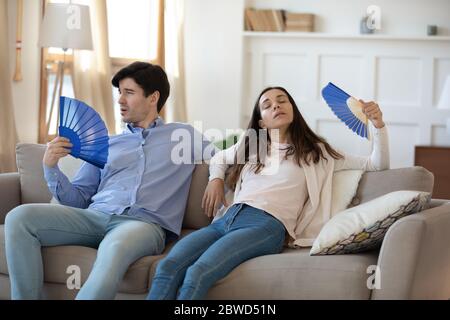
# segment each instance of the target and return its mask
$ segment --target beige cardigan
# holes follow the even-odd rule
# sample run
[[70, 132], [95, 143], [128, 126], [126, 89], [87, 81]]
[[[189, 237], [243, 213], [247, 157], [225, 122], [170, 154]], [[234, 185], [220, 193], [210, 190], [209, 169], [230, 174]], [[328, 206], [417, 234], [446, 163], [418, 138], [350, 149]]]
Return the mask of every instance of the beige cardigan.
[[[294, 234], [290, 234], [289, 245], [294, 246], [306, 247], [311, 246], [324, 224], [331, 218], [332, 188], [333, 173], [340, 170], [359, 169], [367, 171], [385, 170], [389, 168], [389, 155], [387, 127], [386, 126], [380, 129], [376, 129], [372, 127], [373, 147], [370, 157], [363, 157], [346, 154], [339, 151], [345, 158], [337, 160], [328, 155], [324, 147], [322, 149], [327, 157], [328, 161], [322, 159], [316, 164], [307, 165], [302, 163], [306, 179], [307, 189], [309, 197], [302, 209], [298, 214]], [[224, 179], [226, 170], [234, 161], [236, 149], [243, 140], [243, 136], [242, 138], [233, 146], [216, 154], [211, 160], [210, 165], [210, 180], [217, 178]], [[234, 198], [235, 200], [241, 188], [241, 178], [237, 182], [234, 192]], [[223, 216], [226, 211], [227, 207], [222, 207], [216, 215], [214, 220], [218, 219]], [[245, 165], [241, 173], [241, 177], [250, 167], [250, 165]]]

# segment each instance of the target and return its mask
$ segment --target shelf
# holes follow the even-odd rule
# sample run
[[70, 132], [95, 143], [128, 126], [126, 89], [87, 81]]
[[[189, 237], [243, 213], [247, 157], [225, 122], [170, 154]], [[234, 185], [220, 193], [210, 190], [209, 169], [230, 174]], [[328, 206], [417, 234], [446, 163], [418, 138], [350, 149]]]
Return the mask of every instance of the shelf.
[[334, 34], [330, 33], [308, 32], [266, 32], [244, 31], [243, 36], [247, 38], [297, 38], [324, 39], [335, 39], [374, 40], [415, 41], [450, 41], [450, 36], [399, 36], [393, 35], [371, 34], [367, 34], [363, 35], [359, 34]]

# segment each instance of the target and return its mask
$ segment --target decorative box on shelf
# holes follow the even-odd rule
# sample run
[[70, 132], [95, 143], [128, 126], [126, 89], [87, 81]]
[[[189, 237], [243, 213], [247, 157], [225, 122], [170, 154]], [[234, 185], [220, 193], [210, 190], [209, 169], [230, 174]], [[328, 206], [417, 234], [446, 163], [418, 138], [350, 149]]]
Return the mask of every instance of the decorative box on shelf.
[[314, 32], [314, 14], [304, 13], [285, 12], [285, 31], [290, 32]]

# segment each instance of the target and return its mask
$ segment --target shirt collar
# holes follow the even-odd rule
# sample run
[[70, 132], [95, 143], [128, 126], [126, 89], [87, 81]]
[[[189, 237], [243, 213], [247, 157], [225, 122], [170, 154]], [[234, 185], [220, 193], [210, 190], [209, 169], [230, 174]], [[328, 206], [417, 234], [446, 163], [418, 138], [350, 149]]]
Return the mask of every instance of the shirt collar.
[[[164, 120], [160, 117], [158, 116], [149, 126], [149, 127], [145, 129], [138, 127], [134, 127], [132, 123], [127, 123], [127, 129], [131, 132], [133, 133], [142, 132], [145, 130], [151, 129], [162, 125], [164, 124]], [[126, 129], [125, 131], [127, 131]]]

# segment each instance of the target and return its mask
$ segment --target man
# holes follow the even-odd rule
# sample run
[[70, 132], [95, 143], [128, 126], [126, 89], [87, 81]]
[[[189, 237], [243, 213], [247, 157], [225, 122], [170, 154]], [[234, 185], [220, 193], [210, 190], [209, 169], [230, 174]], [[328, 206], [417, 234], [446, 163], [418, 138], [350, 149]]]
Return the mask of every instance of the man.
[[[180, 163], [171, 159], [173, 149], [179, 142], [171, 140], [176, 130], [187, 131], [193, 138], [195, 131], [191, 126], [179, 123], [165, 124], [158, 115], [169, 95], [170, 87], [165, 73], [161, 67], [147, 63], [135, 62], [119, 71], [112, 80], [112, 84], [119, 89], [120, 97], [119, 101], [122, 120], [128, 125], [124, 133], [110, 138], [109, 156], [104, 170], [84, 162], [72, 182], [58, 169], [58, 161], [69, 154], [71, 145], [68, 139], [59, 136], [48, 143], [43, 160], [44, 174], [51, 192], [61, 204], [28, 204], [17, 207], [7, 215], [5, 224], [6, 254], [11, 284], [11, 299], [40, 299], [43, 282], [43, 272], [41, 246], [78, 245], [98, 248], [97, 257], [91, 273], [77, 295], [76, 299], [114, 299], [119, 284], [130, 264], [143, 256], [160, 254], [164, 249], [166, 241], [179, 235], [195, 163], [201, 159], [208, 142], [186, 144], [197, 148], [189, 148], [191, 155], [189, 163]], [[210, 153], [214, 153], [213, 148], [209, 147]]]

